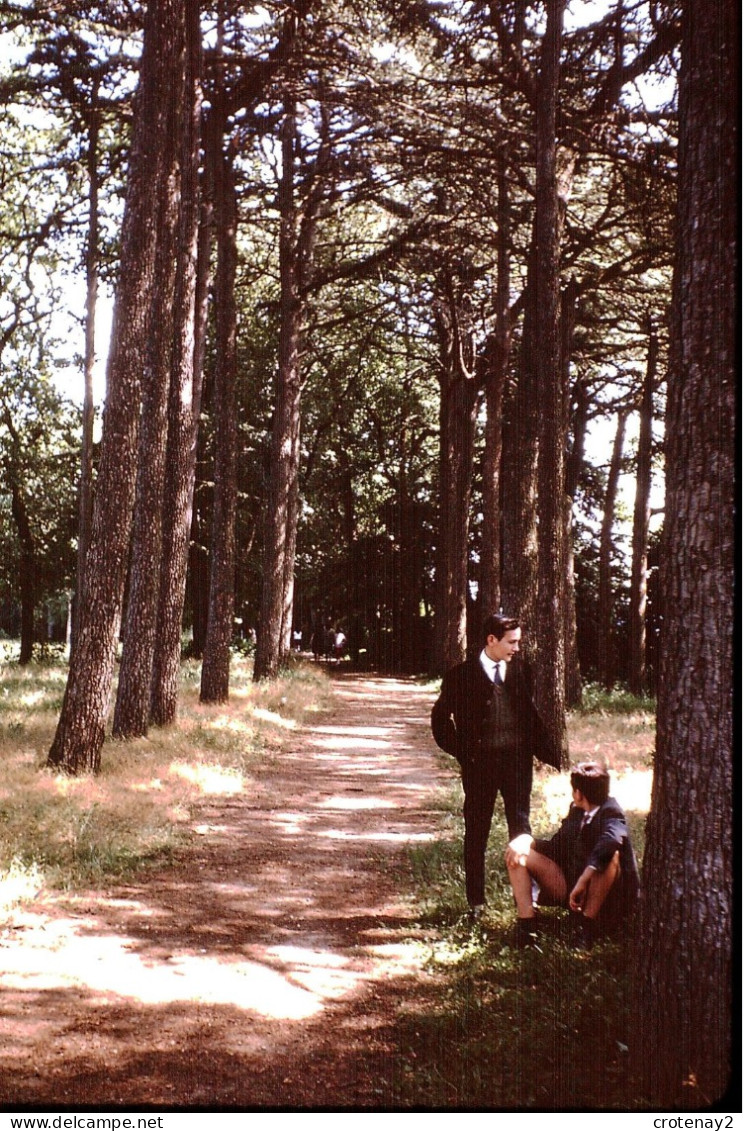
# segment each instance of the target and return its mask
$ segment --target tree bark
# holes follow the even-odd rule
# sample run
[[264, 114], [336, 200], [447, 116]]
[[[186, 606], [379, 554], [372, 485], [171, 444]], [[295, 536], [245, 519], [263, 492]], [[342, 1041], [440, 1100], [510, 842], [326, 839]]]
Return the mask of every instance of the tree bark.
[[293, 578], [298, 492], [301, 389], [299, 353], [302, 313], [299, 273], [298, 218], [295, 197], [295, 150], [297, 143], [297, 127], [294, 105], [287, 103], [282, 138], [283, 165], [279, 191], [280, 207], [280, 254], [281, 318], [276, 402], [273, 419], [270, 454], [269, 483], [266, 504], [262, 594], [254, 672], [254, 680], [277, 677], [291, 625], [290, 610]]
[[100, 124], [97, 102], [98, 86], [94, 83], [89, 116], [87, 159], [88, 185], [88, 235], [85, 259], [86, 277], [85, 349], [84, 360], [84, 389], [82, 419], [81, 465], [79, 485], [77, 567], [70, 647], [72, 652], [77, 642], [85, 562], [91, 535], [93, 504], [93, 455], [95, 414], [93, 388], [93, 373], [95, 362], [95, 336], [98, 289], [99, 249], [98, 156]]
[[487, 343], [484, 388], [486, 414], [483, 465], [483, 526], [479, 591], [478, 595], [482, 619], [501, 608], [501, 563], [502, 559], [501, 498], [502, 427], [504, 397], [511, 349], [512, 325], [510, 314], [510, 204], [506, 174], [502, 163], [497, 178], [498, 202], [498, 259], [494, 333]]
[[612, 580], [613, 531], [617, 492], [622, 466], [624, 439], [628, 410], [623, 408], [618, 414], [616, 431], [608, 474], [600, 536], [599, 559], [598, 635], [599, 678], [607, 690], [611, 690], [618, 676], [613, 619], [614, 598]]
[[711, 0], [685, 0], [682, 9], [678, 218], [666, 428], [666, 500], [661, 573], [664, 606], [654, 788], [648, 822], [636, 968], [634, 1049], [647, 1096], [659, 1109], [702, 1108], [724, 1101], [725, 1089], [739, 1081], [739, 1064], [732, 1065], [733, 759], [733, 647], [734, 617], [736, 421], [735, 347], [738, 137], [738, 108], [731, 92], [737, 87], [740, 34], [738, 6]]
[[[579, 401], [573, 420], [574, 425], [570, 457], [566, 457], [564, 499], [565, 516], [564, 535], [564, 619], [565, 663], [565, 697], [567, 709], [581, 704], [582, 684], [579, 658], [574, 563], [573, 507], [578, 479], [583, 461], [586, 424], [586, 391], [582, 381], [577, 384], [584, 402], [584, 414], [579, 411]], [[568, 438], [571, 420], [570, 370], [576, 314], [577, 289], [573, 278], [564, 290], [561, 301], [561, 366], [564, 395], [564, 430]]]
[[16, 528], [20, 548], [19, 563], [19, 583], [21, 610], [21, 630], [19, 664], [24, 665], [31, 661], [33, 654], [36, 595], [34, 580], [36, 573], [36, 555], [33, 535], [24, 493], [23, 481], [24, 477], [21, 467], [21, 438], [8, 405], [3, 403], [2, 417], [11, 440], [11, 450], [4, 460], [4, 470], [11, 494], [11, 515]]
[[462, 294], [459, 281], [449, 275], [443, 281], [443, 294], [436, 311], [440, 358], [439, 475], [439, 498], [434, 655], [435, 670], [439, 675], [465, 658], [467, 644], [468, 540], [478, 386], [475, 378], [474, 349], [467, 296]]
[[217, 363], [214, 386], [216, 426], [214, 508], [211, 543], [209, 616], [202, 668], [200, 698], [202, 702], [225, 702], [229, 695], [230, 658], [234, 626], [235, 553], [235, 522], [237, 499], [237, 419], [236, 392], [237, 350], [237, 313], [235, 293], [237, 266], [237, 202], [234, 172], [234, 153], [231, 146], [221, 157], [216, 178], [216, 220], [218, 253], [215, 284], [216, 342]]
[[536, 281], [534, 289], [538, 369], [530, 374], [535, 390], [542, 375], [538, 463], [538, 603], [537, 700], [541, 715], [557, 749], [567, 752], [565, 721], [565, 483], [564, 460], [567, 420], [559, 331], [560, 291], [560, 248], [561, 226], [556, 130], [563, 15], [566, 0], [548, 0], [546, 28], [542, 48], [538, 87], [536, 199]]
[[157, 225], [159, 205], [171, 172], [167, 165], [169, 102], [179, 80], [178, 30], [183, 20], [183, 5], [175, 0], [152, 0], [147, 9], [122, 236], [120, 280], [117, 291], [107, 378], [107, 397], [92, 534], [86, 562], [78, 644], [73, 655], [60, 717], [48, 760], [50, 765], [72, 773], [98, 770], [112, 682], [133, 509], [136, 478], [142, 373], [145, 364], [146, 338], [157, 251]]
[[36, 562], [34, 544], [28, 513], [21, 485], [15, 476], [11, 476], [11, 511], [18, 535], [20, 548], [20, 575], [19, 580], [21, 611], [21, 627], [19, 665], [29, 664], [33, 655], [35, 611], [36, 601], [34, 581]]
[[184, 132], [185, 80], [185, 43], [181, 27], [177, 84], [169, 102], [166, 157], [169, 171], [160, 203], [155, 272], [156, 279], [149, 316], [143, 395], [128, 596], [124, 621], [123, 645], [112, 733], [120, 739], [146, 735], [149, 726], [151, 687], [157, 629], [157, 617], [164, 514], [163, 505], [168, 434], [168, 408], [175, 325], [174, 308], [181, 184], [181, 140]]
[[187, 114], [183, 148], [179, 258], [175, 311], [176, 328], [170, 390], [162, 555], [160, 571], [156, 646], [153, 665], [149, 719], [158, 726], [168, 725], [176, 719], [180, 676], [181, 637], [195, 477], [197, 437], [201, 397], [211, 225], [209, 209], [200, 220], [199, 173], [202, 102], [201, 98], [199, 0], [190, 0], [187, 9]]
[[636, 470], [636, 487], [633, 516], [629, 632], [630, 641], [628, 682], [631, 693], [641, 696], [646, 689], [646, 643], [645, 620], [647, 589], [647, 573], [653, 429], [654, 395], [656, 387], [659, 342], [657, 331], [652, 324], [649, 328], [649, 341], [646, 371], [641, 396], [639, 436]]

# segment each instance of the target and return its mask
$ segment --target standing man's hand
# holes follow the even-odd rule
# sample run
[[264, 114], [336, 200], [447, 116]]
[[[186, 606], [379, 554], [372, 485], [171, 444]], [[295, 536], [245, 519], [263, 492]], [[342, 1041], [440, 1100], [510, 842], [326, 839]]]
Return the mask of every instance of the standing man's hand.
[[525, 833], [517, 836], [508, 844], [505, 855], [507, 867], [525, 866], [528, 855], [534, 843], [533, 837], [529, 833]]

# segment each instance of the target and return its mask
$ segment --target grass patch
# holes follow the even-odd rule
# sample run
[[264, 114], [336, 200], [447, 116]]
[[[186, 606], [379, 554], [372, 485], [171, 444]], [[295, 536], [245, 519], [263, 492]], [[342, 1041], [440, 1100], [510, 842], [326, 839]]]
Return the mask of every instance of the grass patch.
[[47, 661], [21, 668], [6, 661], [0, 669], [0, 912], [36, 895], [43, 887], [71, 890], [129, 878], [147, 867], [167, 861], [190, 836], [190, 817], [195, 806], [204, 796], [237, 794], [249, 788], [259, 760], [280, 750], [288, 733], [305, 718], [325, 707], [331, 691], [323, 673], [296, 668], [271, 685], [253, 685], [249, 660], [237, 656], [233, 662], [231, 701], [219, 706], [199, 704], [199, 665], [191, 660], [183, 665], [180, 715], [174, 727], [152, 729], [147, 737], [129, 742], [105, 741], [100, 775], [74, 779], [43, 768], [55, 729], [67, 675], [64, 664]]
[[647, 696], [637, 697], [620, 684], [609, 690], [598, 684], [586, 684], [582, 692], [582, 702], [579, 708], [579, 712], [592, 715], [605, 715], [632, 714], [639, 712], [654, 715], [656, 706], [655, 701], [652, 697]]
[[[518, 951], [511, 946], [516, 916], [503, 858], [508, 836], [501, 801], [497, 802], [487, 858], [487, 912], [482, 926], [474, 931], [467, 923], [462, 860], [461, 790], [458, 784], [451, 790], [442, 838], [410, 851], [409, 874], [421, 924], [436, 933], [425, 954], [428, 967], [439, 975], [434, 989], [398, 1016], [395, 1029], [397, 1047], [391, 1102], [405, 1108], [458, 1108], [474, 1110], [629, 1110], [642, 1107], [637, 1082], [631, 1076], [628, 1049], [631, 940], [599, 943], [589, 955], [572, 951], [568, 944], [566, 915], [558, 909], [544, 911], [545, 932], [540, 951]], [[636, 853], [642, 859], [644, 825], [650, 797], [654, 718], [636, 699], [632, 711], [578, 711], [568, 720], [572, 762], [593, 756], [606, 759], [612, 775], [612, 792], [626, 808]], [[534, 834], [550, 836], [570, 807], [569, 776], [541, 768], [536, 772], [532, 808]]]

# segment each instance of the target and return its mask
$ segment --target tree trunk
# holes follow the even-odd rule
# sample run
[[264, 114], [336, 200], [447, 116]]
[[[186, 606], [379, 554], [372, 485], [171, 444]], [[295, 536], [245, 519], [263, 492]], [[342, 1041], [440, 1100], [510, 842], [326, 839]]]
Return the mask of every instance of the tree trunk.
[[86, 562], [78, 644], [73, 655], [60, 718], [48, 761], [70, 773], [98, 770], [112, 681], [131, 526], [136, 478], [142, 374], [145, 362], [147, 329], [157, 253], [157, 226], [159, 206], [172, 172], [168, 165], [169, 102], [181, 79], [179, 42], [183, 19], [183, 5], [173, 0], [152, 0], [147, 9], [121, 245], [120, 280], [117, 291], [107, 378], [107, 397], [92, 534]]
[[636, 695], [642, 695], [646, 689], [646, 647], [645, 618], [647, 587], [647, 564], [650, 509], [651, 471], [653, 428], [654, 395], [657, 380], [658, 334], [652, 324], [649, 328], [649, 340], [647, 365], [641, 397], [640, 417], [632, 539], [629, 633], [630, 640], [628, 681], [631, 692]]
[[[573, 504], [583, 458], [586, 424], [586, 391], [582, 381], [577, 383], [584, 401], [583, 418], [578, 405], [573, 420], [574, 426], [570, 457], [566, 459], [564, 498], [565, 517], [564, 524], [564, 605], [565, 695], [567, 709], [580, 705], [582, 694], [582, 684], [578, 648], [574, 558]], [[565, 430], [567, 436], [570, 429], [570, 368], [575, 324], [577, 295], [575, 282], [573, 278], [564, 290], [561, 303], [561, 366], [564, 392]]]
[[167, 725], [176, 719], [180, 673], [181, 636], [195, 476], [197, 435], [200, 410], [211, 227], [211, 216], [206, 209], [200, 226], [199, 191], [199, 165], [201, 129], [199, 0], [190, 0], [188, 11], [188, 41], [187, 114], [182, 163], [182, 206], [180, 222], [179, 259], [175, 305], [176, 328], [170, 393], [162, 555], [159, 586], [158, 625], [151, 686], [150, 719], [157, 725]]
[[740, 1066], [732, 1063], [733, 761], [733, 666], [735, 537], [736, 403], [735, 364], [736, 340], [738, 109], [731, 92], [737, 88], [740, 35], [738, 6], [711, 0], [684, 0], [682, 12], [678, 218], [666, 432], [666, 501], [661, 574], [664, 607], [654, 788], [647, 830], [637, 963], [634, 1050], [648, 1098], [661, 1110], [700, 1109], [722, 1102], [727, 1085], [737, 1086]]
[[82, 420], [81, 466], [79, 485], [77, 567], [70, 648], [74, 649], [78, 634], [85, 561], [91, 536], [93, 504], [93, 455], [95, 414], [93, 388], [93, 373], [95, 362], [95, 337], [98, 285], [99, 248], [98, 157], [99, 138], [98, 85], [94, 84], [91, 101], [88, 136], [87, 162], [88, 180], [88, 238], [85, 257], [86, 275], [85, 349], [84, 362], [84, 390]]
[[478, 596], [482, 620], [492, 612], [498, 612], [501, 606], [501, 475], [503, 404], [511, 348], [512, 328], [509, 309], [510, 299], [510, 204], [506, 175], [502, 164], [498, 176], [498, 271], [495, 308], [496, 322], [495, 330], [486, 347], [486, 371], [484, 385], [486, 415], [483, 463], [483, 531], [482, 535], [480, 580]]
[[537, 348], [535, 278], [535, 238], [533, 234], [528, 273], [521, 343], [515, 377], [515, 385], [505, 400], [504, 411], [501, 478], [502, 482], [502, 543], [501, 602], [505, 615], [518, 616], [525, 629], [525, 649], [534, 660], [537, 589], [537, 526], [536, 522], [539, 389], [534, 388], [532, 375], [539, 370], [533, 355]]
[[302, 306], [299, 290], [299, 270], [297, 218], [295, 199], [294, 171], [297, 131], [294, 105], [287, 104], [282, 137], [283, 165], [279, 191], [280, 207], [280, 252], [281, 318], [276, 402], [271, 437], [269, 484], [266, 503], [262, 596], [253, 679], [275, 678], [278, 673], [291, 622], [289, 606], [293, 576], [298, 494], [300, 411], [301, 387], [299, 358]]
[[33, 654], [35, 610], [36, 599], [34, 582], [36, 562], [33, 538], [22, 488], [14, 475], [11, 479], [11, 511], [18, 535], [20, 548], [20, 574], [19, 579], [21, 610], [21, 629], [19, 663], [24, 666], [31, 661]]
[[616, 432], [608, 474], [600, 536], [599, 559], [598, 634], [599, 679], [607, 690], [611, 690], [618, 676], [613, 617], [614, 598], [612, 580], [613, 530], [617, 492], [622, 466], [624, 437], [628, 410], [623, 408], [618, 414]]
[[7, 404], [3, 404], [3, 419], [11, 440], [11, 451], [4, 460], [6, 477], [11, 493], [11, 515], [16, 528], [20, 547], [19, 580], [21, 611], [21, 630], [19, 664], [24, 665], [31, 661], [33, 653], [36, 594], [35, 590], [36, 560], [34, 541], [23, 489], [23, 473], [21, 469], [21, 438]]
[[440, 674], [466, 657], [467, 640], [468, 539], [478, 385], [475, 380], [474, 351], [467, 296], [461, 293], [458, 281], [450, 276], [444, 280], [444, 295], [437, 308], [437, 323], [440, 353], [439, 512], [436, 575], [436, 594], [434, 659], [435, 671]]
[[541, 409], [538, 461], [538, 599], [537, 704], [557, 749], [567, 751], [565, 723], [565, 657], [564, 634], [565, 608], [565, 484], [564, 461], [567, 425], [566, 403], [559, 332], [560, 288], [560, 240], [561, 228], [556, 138], [556, 125], [563, 15], [566, 0], [548, 0], [537, 96], [536, 248], [535, 327], [537, 338], [535, 358], [540, 367], [530, 375], [535, 389], [542, 374]]
[[231, 148], [221, 158], [216, 179], [216, 211], [218, 254], [215, 285], [216, 350], [217, 356], [214, 390], [216, 425], [214, 507], [211, 544], [209, 617], [202, 669], [200, 697], [202, 702], [225, 702], [229, 695], [230, 657], [234, 626], [235, 550], [235, 522], [237, 498], [237, 415], [236, 400], [237, 342], [237, 314], [235, 292], [237, 265], [237, 201], [233, 166], [234, 154]]
[[159, 214], [155, 273], [157, 284], [153, 289], [147, 334], [147, 344], [135, 503], [129, 585], [123, 633], [123, 645], [112, 733], [121, 739], [146, 735], [149, 726], [152, 677], [157, 629], [157, 618], [163, 530], [163, 503], [168, 435], [168, 408], [174, 337], [174, 309], [181, 186], [181, 140], [184, 133], [185, 41], [180, 39], [180, 78], [169, 104], [167, 161], [170, 172], [165, 186]]

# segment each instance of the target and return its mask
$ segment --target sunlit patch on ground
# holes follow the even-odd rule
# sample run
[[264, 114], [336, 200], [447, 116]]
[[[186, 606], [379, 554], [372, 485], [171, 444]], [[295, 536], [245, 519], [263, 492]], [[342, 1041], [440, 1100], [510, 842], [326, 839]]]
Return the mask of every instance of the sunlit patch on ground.
[[653, 773], [651, 769], [640, 769], [638, 770], [627, 770], [613, 776], [612, 793], [627, 812], [634, 811], [646, 815], [650, 809], [653, 780]]
[[182, 778], [194, 785], [205, 795], [231, 795], [238, 794], [243, 790], [245, 783], [244, 775], [239, 770], [213, 765], [199, 765], [183, 763], [173, 763], [170, 767], [169, 773]]
[[257, 707], [253, 707], [249, 709], [252, 716], [259, 720], [271, 723], [284, 729], [291, 730], [295, 730], [297, 726], [296, 720], [290, 718], [286, 718], [276, 712], [263, 708]]
[[378, 797], [364, 796], [331, 796], [319, 803], [318, 807], [324, 809], [345, 809], [349, 810], [376, 809], [395, 809], [395, 802]]
[[[297, 1020], [311, 1017], [322, 1008], [328, 991], [324, 993], [321, 977], [311, 988], [307, 984], [305, 961], [296, 969], [290, 961], [280, 970], [272, 962], [235, 956], [228, 960], [207, 954], [175, 953], [160, 959], [137, 953], [140, 945], [135, 939], [101, 934], [83, 937], [66, 922], [37, 920], [38, 940], [28, 934], [25, 946], [3, 954], [3, 984], [6, 989], [31, 991], [76, 989], [91, 994], [98, 1000], [127, 999], [143, 1005], [166, 1005], [183, 1002], [229, 1005], [267, 1018]], [[353, 987], [354, 979], [349, 977], [341, 989], [337, 978], [332, 985], [332, 997]], [[39, 959], [37, 946], [43, 946], [43, 963]]]
[[0, 873], [0, 911], [6, 911], [20, 902], [33, 898], [39, 891], [43, 885], [43, 875], [36, 864], [26, 865], [16, 859], [11, 862], [9, 868]]

